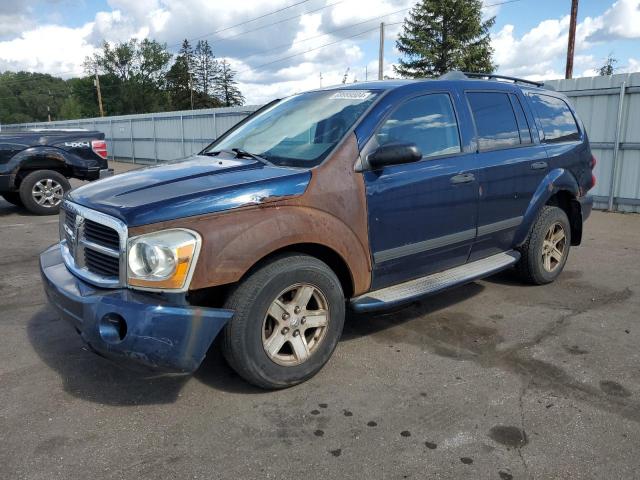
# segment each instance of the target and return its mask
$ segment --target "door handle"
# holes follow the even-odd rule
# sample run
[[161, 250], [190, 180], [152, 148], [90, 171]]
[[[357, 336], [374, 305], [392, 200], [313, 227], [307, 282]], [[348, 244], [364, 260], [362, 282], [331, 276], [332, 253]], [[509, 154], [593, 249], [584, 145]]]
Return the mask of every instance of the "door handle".
[[535, 162], [531, 164], [531, 169], [535, 170], [539, 170], [546, 169], [548, 166], [547, 162], [543, 161], [538, 161], [540, 162]]
[[461, 184], [473, 182], [475, 179], [475, 175], [471, 173], [463, 173], [454, 176], [450, 178], [450, 182], [455, 185], [456, 184]]

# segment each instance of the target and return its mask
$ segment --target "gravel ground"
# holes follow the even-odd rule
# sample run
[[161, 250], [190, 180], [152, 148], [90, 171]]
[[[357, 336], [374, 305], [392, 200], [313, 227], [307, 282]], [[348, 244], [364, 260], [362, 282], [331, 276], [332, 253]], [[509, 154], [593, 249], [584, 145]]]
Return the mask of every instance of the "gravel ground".
[[215, 347], [193, 377], [146, 377], [119, 368], [87, 351], [71, 327], [57, 319], [44, 300], [37, 267], [37, 254], [57, 239], [57, 218], [32, 216], [0, 200], [0, 423], [0, 479], [170, 478], [239, 479], [264, 478], [476, 479], [571, 478], [637, 478], [639, 469], [640, 421], [640, 216], [595, 212], [587, 224], [583, 246], [573, 249], [564, 273], [555, 284], [542, 287], [521, 286], [510, 271], [387, 314], [349, 316], [338, 350], [320, 374], [305, 384], [280, 392], [265, 392], [248, 386], [227, 367]]

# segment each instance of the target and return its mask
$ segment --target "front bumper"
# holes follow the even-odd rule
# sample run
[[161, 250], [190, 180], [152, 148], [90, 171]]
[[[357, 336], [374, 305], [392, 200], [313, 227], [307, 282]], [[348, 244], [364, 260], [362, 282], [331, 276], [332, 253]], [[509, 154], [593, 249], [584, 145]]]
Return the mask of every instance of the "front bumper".
[[40, 255], [40, 268], [45, 291], [50, 303], [60, 316], [72, 324], [91, 349], [108, 358], [140, 364], [164, 372], [191, 373], [199, 367], [214, 339], [234, 313], [230, 310], [197, 307], [186, 304], [172, 304], [157, 294], [138, 292], [127, 289], [99, 289], [81, 280], [70, 273], [63, 261], [59, 244], [55, 244]]

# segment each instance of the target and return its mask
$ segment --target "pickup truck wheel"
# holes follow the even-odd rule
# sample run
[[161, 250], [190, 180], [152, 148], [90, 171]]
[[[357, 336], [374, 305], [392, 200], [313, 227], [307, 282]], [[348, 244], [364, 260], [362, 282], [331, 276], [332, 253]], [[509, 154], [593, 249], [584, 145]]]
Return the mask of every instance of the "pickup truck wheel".
[[19, 191], [20, 197], [26, 209], [31, 212], [38, 215], [53, 215], [59, 213], [60, 205], [65, 193], [72, 188], [66, 177], [56, 171], [48, 170], [39, 170], [30, 173], [22, 180]]
[[545, 206], [540, 213], [525, 242], [520, 248], [521, 258], [516, 266], [517, 271], [524, 281], [538, 285], [546, 284], [554, 281], [562, 271], [567, 261], [571, 242], [571, 229], [567, 214], [561, 209], [554, 206]]
[[14, 205], [19, 207], [23, 207], [23, 204], [21, 200], [18, 192], [6, 192], [8, 193], [3, 193], [1, 196], [8, 202]]
[[235, 288], [224, 306], [235, 311], [235, 315], [223, 332], [223, 353], [231, 367], [248, 382], [265, 389], [285, 388], [305, 381], [317, 373], [329, 359], [335, 348], [342, 332], [345, 314], [345, 302], [340, 282], [332, 270], [325, 264], [316, 258], [300, 254], [278, 257], [253, 273]]

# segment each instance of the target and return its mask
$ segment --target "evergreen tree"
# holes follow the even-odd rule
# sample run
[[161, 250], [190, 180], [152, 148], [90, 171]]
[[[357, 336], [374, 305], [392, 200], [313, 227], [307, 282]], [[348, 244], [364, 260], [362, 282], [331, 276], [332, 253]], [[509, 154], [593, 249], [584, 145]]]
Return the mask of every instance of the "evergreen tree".
[[167, 74], [166, 78], [171, 110], [180, 110], [193, 109], [194, 95], [192, 84], [192, 79], [194, 60], [193, 50], [188, 40], [185, 39], [174, 63]]
[[245, 99], [238, 87], [235, 78], [236, 72], [232, 70], [229, 64], [225, 59], [220, 62], [219, 74], [216, 80], [216, 95], [223, 105], [228, 107], [233, 106], [240, 106], [244, 104]]
[[193, 81], [195, 90], [198, 94], [196, 99], [197, 107], [202, 108], [219, 106], [214, 97], [216, 79], [219, 74], [219, 67], [208, 41], [204, 40], [200, 40], [196, 45], [194, 52], [194, 56]]
[[399, 65], [394, 67], [395, 72], [404, 77], [435, 77], [453, 70], [487, 73], [493, 72], [496, 67], [492, 61], [493, 50], [490, 44], [489, 29], [495, 24], [495, 17], [482, 21], [482, 0], [420, 0], [418, 4], [411, 10], [403, 25], [403, 29], [396, 43], [397, 48], [406, 57], [399, 60]]

